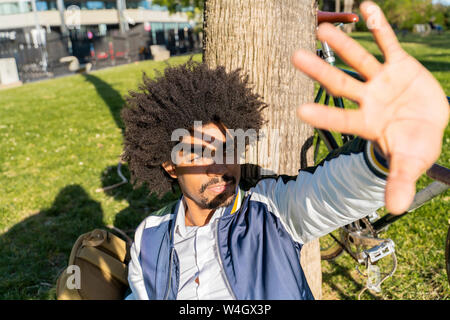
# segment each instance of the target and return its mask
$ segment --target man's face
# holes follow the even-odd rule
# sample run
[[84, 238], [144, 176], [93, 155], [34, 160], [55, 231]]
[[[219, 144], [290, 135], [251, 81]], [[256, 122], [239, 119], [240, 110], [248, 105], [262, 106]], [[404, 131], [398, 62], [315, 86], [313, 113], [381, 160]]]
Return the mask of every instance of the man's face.
[[[195, 127], [194, 134], [183, 136], [181, 143], [186, 146], [190, 146], [190, 148], [185, 148], [178, 152], [176, 161], [176, 165], [164, 163], [163, 166], [170, 175], [178, 180], [179, 184], [184, 196], [196, 203], [201, 209], [215, 209], [219, 207], [228, 206], [233, 200], [240, 177], [240, 166], [237, 162], [236, 148], [230, 144], [231, 138], [227, 130], [223, 125], [211, 123], [201, 126]], [[228, 148], [226, 143], [228, 135]]]

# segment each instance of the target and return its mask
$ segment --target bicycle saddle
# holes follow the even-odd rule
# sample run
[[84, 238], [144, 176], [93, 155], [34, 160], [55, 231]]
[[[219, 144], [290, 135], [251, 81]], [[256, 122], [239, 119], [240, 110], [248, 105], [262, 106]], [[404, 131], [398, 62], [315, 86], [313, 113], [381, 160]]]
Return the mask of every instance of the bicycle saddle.
[[318, 10], [317, 15], [317, 20], [318, 24], [320, 24], [324, 22], [335, 23], [348, 23], [359, 22], [359, 16], [353, 13], [333, 12], [327, 12]]

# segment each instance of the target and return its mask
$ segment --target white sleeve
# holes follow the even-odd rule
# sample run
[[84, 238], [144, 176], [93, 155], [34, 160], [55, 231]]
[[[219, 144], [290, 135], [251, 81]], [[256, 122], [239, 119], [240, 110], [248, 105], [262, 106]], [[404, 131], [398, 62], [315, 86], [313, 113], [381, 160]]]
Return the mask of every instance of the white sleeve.
[[350, 152], [333, 157], [325, 161], [311, 170], [301, 170], [297, 177], [283, 177], [262, 179], [251, 191], [251, 200], [263, 202], [268, 206], [269, 211], [277, 216], [284, 227], [294, 240], [300, 243], [305, 243], [322, 236], [338, 228], [368, 215], [384, 205], [384, 198], [387, 170], [381, 166], [374, 168], [374, 164], [378, 165], [377, 157], [373, 157], [373, 146], [369, 141], [361, 144], [359, 152]]
[[145, 287], [143, 274], [139, 257], [140, 253], [140, 247], [142, 235], [143, 231], [145, 227], [145, 220], [137, 227], [135, 234], [135, 239], [131, 247], [130, 253], [131, 259], [128, 266], [128, 280], [132, 293], [132, 298], [138, 300], [148, 300], [147, 292]]

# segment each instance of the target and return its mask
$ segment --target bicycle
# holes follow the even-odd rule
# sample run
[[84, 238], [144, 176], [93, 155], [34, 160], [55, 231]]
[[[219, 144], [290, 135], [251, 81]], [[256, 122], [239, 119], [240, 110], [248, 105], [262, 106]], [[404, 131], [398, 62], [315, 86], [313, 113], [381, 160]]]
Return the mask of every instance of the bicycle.
[[[357, 264], [356, 268], [359, 273], [367, 278], [366, 286], [359, 292], [358, 299], [360, 299], [363, 292], [368, 289], [377, 292], [381, 292], [381, 284], [395, 273], [397, 266], [397, 261], [394, 242], [390, 239], [380, 238], [380, 234], [385, 231], [393, 223], [426, 203], [436, 196], [441, 194], [450, 188], [450, 169], [434, 164], [425, 174], [435, 181], [417, 193], [409, 209], [401, 215], [393, 215], [388, 213], [381, 217], [376, 213], [340, 228], [336, 231], [320, 239], [321, 260], [333, 260], [345, 252], [353, 258]], [[314, 159], [317, 164], [320, 145], [324, 144], [329, 153], [355, 137], [351, 135], [340, 134], [337, 139], [332, 133], [326, 130], [316, 129], [317, 136], [314, 151]], [[318, 23], [327, 22], [339, 24], [357, 22], [360, 18], [354, 13], [338, 13], [318, 11]], [[343, 98], [330, 96], [321, 85], [313, 102], [318, 103], [323, 99], [321, 103], [328, 106], [332, 100], [335, 107], [345, 108]], [[335, 54], [326, 42], [321, 42], [321, 48], [317, 49], [317, 55], [331, 65], [335, 66]], [[450, 284], [450, 226], [447, 233], [445, 256], [447, 277]], [[381, 259], [391, 256], [392, 264], [390, 271], [386, 273], [382, 273], [377, 265]], [[365, 80], [355, 72], [340, 68], [341, 70], [360, 81]], [[367, 270], [365, 274], [359, 267], [364, 266]], [[450, 97], [447, 98], [450, 104]]]

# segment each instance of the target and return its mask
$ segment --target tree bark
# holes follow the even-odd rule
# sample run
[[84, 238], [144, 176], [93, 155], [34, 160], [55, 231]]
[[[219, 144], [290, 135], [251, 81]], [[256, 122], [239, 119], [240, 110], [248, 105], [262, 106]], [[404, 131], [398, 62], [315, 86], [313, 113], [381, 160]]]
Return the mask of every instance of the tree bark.
[[341, 1], [339, 0], [335, 0], [335, 12], [340, 12], [340, 5]]
[[[296, 107], [303, 103], [313, 101], [314, 82], [294, 68], [289, 60], [296, 49], [305, 48], [313, 52], [315, 51], [316, 1], [312, 0], [209, 0], [205, 2], [204, 21], [204, 60], [211, 68], [222, 65], [229, 71], [241, 68], [243, 74], [248, 75], [254, 89], [270, 107], [263, 110], [263, 117], [268, 120], [263, 129], [269, 134], [267, 140], [260, 141], [246, 153], [246, 162], [278, 174], [297, 175], [301, 161], [303, 166], [313, 164], [312, 148], [308, 149], [312, 144], [313, 128], [296, 118]], [[301, 262], [311, 289], [316, 299], [322, 299], [321, 286], [322, 282], [319, 243], [316, 239], [302, 248]]]
[[[348, 12], [348, 13], [352, 12], [354, 3], [354, 0], [344, 0], [344, 12]], [[343, 31], [347, 33], [351, 33], [353, 31], [355, 27], [355, 23], [348, 23], [350, 24], [345, 24], [343, 27]]]

